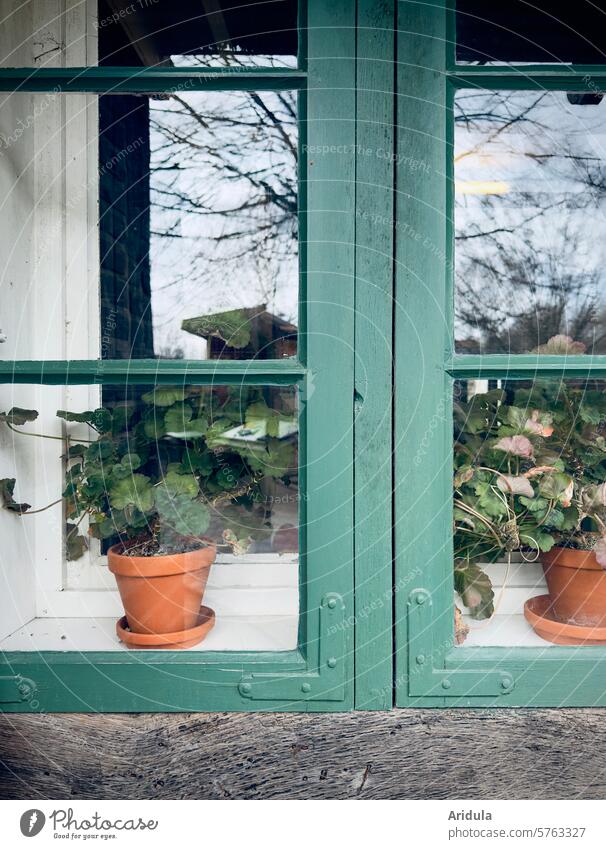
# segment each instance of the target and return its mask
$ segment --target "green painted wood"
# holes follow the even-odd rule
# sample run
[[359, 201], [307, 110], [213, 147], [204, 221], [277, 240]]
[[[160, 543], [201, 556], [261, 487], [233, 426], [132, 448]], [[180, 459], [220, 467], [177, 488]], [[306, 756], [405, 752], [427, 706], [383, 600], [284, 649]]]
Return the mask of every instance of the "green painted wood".
[[606, 90], [606, 66], [528, 65], [514, 66], [513, 65], [491, 67], [481, 66], [460, 66], [448, 73], [449, 82], [460, 88], [478, 88], [524, 90], [541, 90], [592, 91], [601, 86]]
[[393, 697], [392, 568], [392, 359], [394, 128], [393, 124], [395, 13], [393, 0], [359, 0], [357, 38], [356, 237], [355, 345], [356, 349], [355, 378], [355, 699], [357, 709], [384, 709], [391, 706]]
[[498, 355], [460, 355], [453, 357], [446, 367], [453, 378], [500, 378], [505, 379], [522, 378], [527, 379], [556, 377], [564, 375], [570, 377], [606, 377], [606, 355], [578, 355], [572, 356], [542, 355]]
[[433, 663], [437, 667], [453, 639], [451, 500], [451, 382], [444, 370], [444, 354], [449, 340], [449, 323], [446, 311], [446, 238], [445, 215], [447, 192], [445, 175], [446, 147], [445, 10], [412, 2], [398, 2], [396, 123], [398, 160], [396, 176], [395, 274], [394, 503], [396, 678], [396, 704], [409, 705], [409, 690], [407, 602], [410, 592], [417, 587], [429, 591], [432, 598]]
[[161, 67], [103, 67], [45, 68], [0, 68], [0, 91], [18, 91], [67, 93], [71, 92], [124, 93], [191, 91], [251, 91], [297, 89], [306, 86], [306, 72], [298, 69], [267, 69], [221, 68], [213, 69]]
[[[355, 5], [348, 0], [309, 0], [307, 5], [308, 25], [308, 68], [306, 190], [307, 213], [305, 293], [305, 343], [307, 372], [302, 418], [307, 456], [306, 467], [305, 587], [307, 611], [318, 611], [325, 593], [336, 593], [343, 598], [345, 620], [353, 614], [353, 445], [354, 341], [355, 142]], [[344, 629], [344, 654], [345, 696], [342, 709], [353, 706], [353, 629]], [[306, 644], [318, 661], [320, 617], [306, 617]]]
[[346, 680], [343, 672], [345, 665], [345, 607], [342, 597], [336, 593], [329, 593], [322, 598], [319, 613], [319, 639], [317, 667], [312, 671], [306, 669], [301, 672], [277, 673], [257, 671], [243, 675], [238, 688], [241, 695], [248, 699], [266, 701], [278, 698], [290, 701], [303, 701], [307, 702], [328, 701], [344, 702], [345, 696]]
[[9, 705], [18, 705], [32, 698], [36, 689], [34, 682], [19, 675], [0, 675], [0, 710]]
[[106, 383], [137, 383], [178, 384], [252, 385], [257, 384], [286, 385], [301, 382], [306, 374], [305, 367], [294, 359], [241, 361], [229, 360], [124, 360], [45, 361], [0, 361], [0, 383], [38, 383], [56, 385], [66, 385]]

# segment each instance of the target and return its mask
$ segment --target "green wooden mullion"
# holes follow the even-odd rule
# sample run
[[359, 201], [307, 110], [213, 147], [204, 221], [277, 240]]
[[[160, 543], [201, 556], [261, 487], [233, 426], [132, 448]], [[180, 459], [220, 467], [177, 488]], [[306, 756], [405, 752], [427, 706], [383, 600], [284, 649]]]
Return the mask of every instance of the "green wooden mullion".
[[395, 22], [394, 0], [359, 0], [357, 35], [356, 235], [355, 368], [355, 616], [355, 704], [360, 709], [384, 709], [391, 706], [393, 696], [392, 575], [392, 360], [394, 131], [393, 122]]
[[396, 705], [410, 704], [410, 679], [408, 637], [408, 596], [414, 588], [430, 594], [432, 601], [432, 666], [437, 669], [453, 640], [452, 509], [452, 449], [451, 406], [452, 381], [444, 370], [444, 359], [450, 338], [445, 261], [447, 255], [445, 213], [448, 187], [445, 175], [447, 128], [447, 79], [445, 74], [446, 16], [444, 7], [433, 5], [429, 14], [425, 4], [402, 2], [398, 4], [397, 79], [396, 111], [398, 163], [396, 177], [396, 242], [394, 427], [395, 557]]
[[518, 66], [509, 65], [492, 67], [482, 66], [458, 66], [456, 70], [447, 71], [448, 80], [458, 88], [468, 88], [520, 90], [544, 90], [583, 91], [592, 92], [596, 90], [606, 91], [606, 65], [599, 66], [537, 65], [524, 65]]
[[455, 379], [484, 378], [511, 379], [534, 379], [560, 377], [576, 377], [599, 378], [606, 377], [606, 355], [578, 355], [574, 356], [554, 355], [489, 354], [489, 355], [456, 355], [446, 365], [447, 372]]
[[256, 69], [228, 68], [212, 69], [164, 67], [160, 68], [102, 67], [45, 68], [0, 68], [0, 91], [19, 91], [65, 93], [75, 92], [110, 93], [144, 93], [190, 91], [249, 91], [298, 89], [305, 86], [307, 77], [306, 72], [298, 69]]
[[306, 369], [296, 359], [286, 359], [279, 360], [244, 360], [240, 361], [222, 360], [176, 360], [146, 359], [136, 360], [0, 361], [0, 383], [65, 385], [90, 384], [150, 384], [245, 385], [290, 385], [300, 383], [305, 377]]
[[[354, 331], [355, 157], [355, 6], [350, 0], [309, 0], [307, 7], [308, 22], [307, 153], [305, 158], [307, 219], [305, 291], [307, 391], [302, 416], [307, 450], [305, 504], [307, 549], [304, 553], [306, 570], [306, 627], [310, 658], [320, 639], [318, 610], [326, 593], [337, 593], [344, 601], [346, 622], [353, 615], [353, 469]], [[353, 703], [353, 628], [350, 623], [344, 630], [342, 669], [346, 686], [342, 710]]]

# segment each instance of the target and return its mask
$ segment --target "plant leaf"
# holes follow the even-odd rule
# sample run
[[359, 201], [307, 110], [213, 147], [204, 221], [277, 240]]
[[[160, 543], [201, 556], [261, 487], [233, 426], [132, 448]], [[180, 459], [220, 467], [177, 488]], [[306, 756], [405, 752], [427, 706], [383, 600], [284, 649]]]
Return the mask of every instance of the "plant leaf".
[[163, 488], [158, 488], [155, 493], [155, 504], [161, 523], [182, 536], [190, 536], [199, 537], [205, 533], [209, 526], [210, 516], [207, 507], [201, 502], [181, 494], [173, 495]]
[[154, 495], [150, 480], [147, 476], [139, 474], [134, 474], [125, 479], [119, 480], [112, 486], [109, 494], [111, 506], [117, 509], [125, 509], [129, 507], [135, 507], [143, 513], [149, 512], [152, 508], [154, 503]]
[[148, 404], [152, 404], [156, 406], [165, 407], [169, 407], [178, 402], [182, 402], [186, 396], [185, 390], [180, 388], [167, 386], [158, 386], [151, 391], [146, 393], [141, 396], [143, 401]]
[[76, 525], [66, 522], [65, 539], [66, 560], [73, 561], [80, 559], [88, 548], [88, 543], [85, 537], [79, 533]]
[[21, 514], [26, 513], [31, 507], [31, 505], [26, 503], [19, 503], [13, 498], [16, 479], [14, 478], [7, 478], [3, 479], [0, 479], [0, 497], [2, 498], [5, 509]]
[[31, 410], [18, 407], [13, 407], [6, 413], [0, 413], [0, 421], [6, 422], [8, 424], [20, 426], [36, 420], [39, 414], [36, 410]]
[[93, 411], [90, 410], [78, 413], [62, 410], [56, 412], [57, 417], [69, 422], [73, 422], [86, 423], [101, 433], [107, 433], [111, 431], [112, 427], [112, 416], [110, 411], [104, 408], [99, 408]]
[[526, 477], [522, 476], [501, 475], [496, 479], [497, 487], [504, 493], [516, 495], [521, 495], [530, 498], [534, 498], [534, 491], [530, 482]]
[[459, 560], [455, 564], [455, 588], [473, 619], [483, 619], [490, 618], [494, 611], [494, 594], [490, 579], [477, 563]]

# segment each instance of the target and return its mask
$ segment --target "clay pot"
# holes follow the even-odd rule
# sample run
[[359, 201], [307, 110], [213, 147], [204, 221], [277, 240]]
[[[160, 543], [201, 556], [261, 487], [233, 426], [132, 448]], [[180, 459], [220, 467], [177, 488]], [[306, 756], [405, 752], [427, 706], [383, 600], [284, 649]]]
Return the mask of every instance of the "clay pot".
[[554, 617], [551, 607], [550, 595], [541, 595], [529, 599], [525, 602], [524, 613], [526, 619], [535, 631], [542, 639], [558, 645], [603, 645], [606, 641], [606, 628], [575, 625], [561, 622]]
[[215, 625], [215, 612], [209, 608], [201, 606], [195, 627], [179, 632], [158, 634], [143, 634], [134, 632], [129, 628], [126, 616], [121, 617], [116, 624], [116, 632], [119, 639], [130, 648], [137, 649], [184, 649], [192, 647], [203, 641]]
[[142, 634], [175, 634], [198, 626], [202, 599], [211, 567], [216, 555], [216, 547], [210, 545], [186, 553], [154, 556], [131, 556], [119, 553], [120, 545], [109, 548], [108, 559], [109, 570], [115, 575], [130, 632]]
[[606, 571], [596, 560], [594, 552], [555, 547], [541, 557], [551, 602], [550, 609], [553, 616], [560, 622], [595, 628], [606, 626]]

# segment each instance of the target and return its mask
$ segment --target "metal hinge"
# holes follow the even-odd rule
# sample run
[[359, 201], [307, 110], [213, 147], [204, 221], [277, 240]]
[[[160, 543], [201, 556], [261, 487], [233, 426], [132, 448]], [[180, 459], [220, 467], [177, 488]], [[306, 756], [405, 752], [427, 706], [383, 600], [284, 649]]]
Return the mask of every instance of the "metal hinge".
[[508, 672], [492, 669], [445, 668], [437, 666], [447, 652], [435, 648], [433, 638], [435, 624], [433, 614], [431, 593], [427, 589], [417, 588], [410, 593], [408, 600], [408, 610], [409, 696], [442, 696], [453, 697], [506, 695], [513, 690], [515, 683], [513, 676]]
[[35, 683], [31, 680], [20, 675], [14, 676], [0, 676], [0, 705], [7, 704], [17, 704], [28, 701], [31, 699], [36, 689]]
[[319, 631], [318, 664], [317, 669], [303, 672], [281, 673], [255, 673], [244, 675], [238, 685], [239, 695], [252, 700], [279, 700], [284, 702], [303, 701], [343, 701], [345, 697], [345, 606], [341, 595], [334, 593], [328, 593], [322, 599], [319, 610]]

